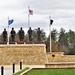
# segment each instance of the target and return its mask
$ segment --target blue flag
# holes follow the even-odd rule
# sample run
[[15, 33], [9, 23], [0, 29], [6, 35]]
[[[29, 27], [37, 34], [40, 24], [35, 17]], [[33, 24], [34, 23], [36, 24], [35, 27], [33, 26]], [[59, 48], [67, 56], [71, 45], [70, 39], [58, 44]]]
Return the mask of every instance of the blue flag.
[[13, 19], [9, 20], [8, 21], [8, 25], [12, 24], [14, 21]]

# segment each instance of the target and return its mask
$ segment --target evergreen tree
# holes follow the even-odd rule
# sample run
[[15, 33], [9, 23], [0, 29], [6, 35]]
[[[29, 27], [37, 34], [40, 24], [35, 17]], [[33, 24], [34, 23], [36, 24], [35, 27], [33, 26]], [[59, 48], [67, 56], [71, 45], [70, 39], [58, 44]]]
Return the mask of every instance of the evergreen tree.
[[68, 39], [66, 38], [68, 38], [67, 34], [63, 28], [61, 28], [59, 35], [59, 37], [58, 42], [60, 51], [63, 51], [66, 55], [68, 52]]

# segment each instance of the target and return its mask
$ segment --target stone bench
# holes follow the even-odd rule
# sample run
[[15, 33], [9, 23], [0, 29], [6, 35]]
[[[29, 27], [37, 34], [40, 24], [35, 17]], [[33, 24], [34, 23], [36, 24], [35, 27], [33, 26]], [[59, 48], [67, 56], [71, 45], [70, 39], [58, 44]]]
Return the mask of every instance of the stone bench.
[[75, 62], [50, 62], [45, 64], [45, 68], [75, 68]]

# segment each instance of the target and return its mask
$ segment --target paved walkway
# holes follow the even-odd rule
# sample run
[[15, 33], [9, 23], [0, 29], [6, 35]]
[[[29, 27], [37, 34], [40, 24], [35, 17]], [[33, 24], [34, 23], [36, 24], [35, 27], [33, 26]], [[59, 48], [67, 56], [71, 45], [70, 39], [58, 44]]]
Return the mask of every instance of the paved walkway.
[[[12, 69], [4, 69], [4, 75], [12, 75], [13, 74]], [[19, 69], [16, 69], [15, 72], [19, 71]], [[1, 75], [1, 68], [0, 70], [0, 75]]]
[[[2, 67], [1, 66], [4, 66], [4, 75], [12, 75], [12, 65], [4, 65], [0, 65], [0, 68]], [[45, 65], [23, 65], [22, 68], [28, 67], [33, 68], [45, 68]], [[19, 71], [20, 70], [20, 66], [19, 65], [15, 65], [15, 72]], [[1, 75], [1, 69], [0, 69], [0, 75]]]

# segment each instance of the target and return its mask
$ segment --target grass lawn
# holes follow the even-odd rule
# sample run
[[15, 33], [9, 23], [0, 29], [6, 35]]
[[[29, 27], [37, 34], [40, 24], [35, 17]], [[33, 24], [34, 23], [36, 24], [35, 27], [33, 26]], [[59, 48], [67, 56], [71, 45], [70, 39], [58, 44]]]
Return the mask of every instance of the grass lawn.
[[75, 75], [75, 69], [32, 69], [32, 70], [25, 74], [23, 75]]
[[19, 75], [26, 70], [30, 68], [27, 67], [17, 72], [12, 74], [13, 75]]

